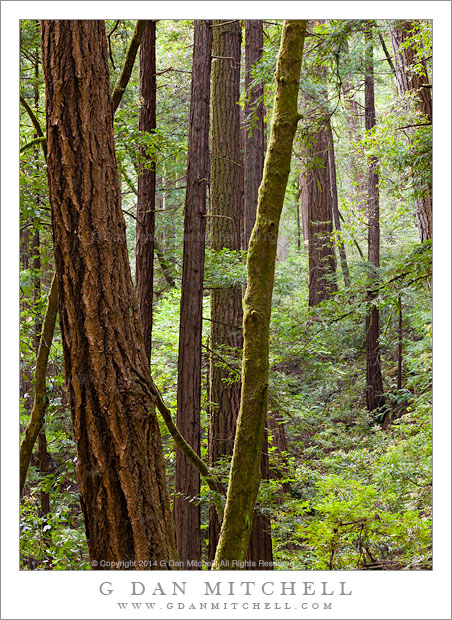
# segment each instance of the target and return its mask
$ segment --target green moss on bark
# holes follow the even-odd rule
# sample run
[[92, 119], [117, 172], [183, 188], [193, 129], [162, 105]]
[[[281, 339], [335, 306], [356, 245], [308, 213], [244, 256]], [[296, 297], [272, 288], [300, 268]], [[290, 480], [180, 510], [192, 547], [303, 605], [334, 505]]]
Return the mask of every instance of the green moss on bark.
[[263, 179], [259, 192], [257, 217], [250, 241], [247, 264], [248, 273], [244, 312], [244, 350], [242, 368], [242, 394], [224, 519], [213, 569], [233, 569], [232, 560], [245, 560], [251, 527], [254, 506], [260, 482], [260, 455], [267, 409], [268, 379], [269, 328], [276, 253], [279, 224], [290, 167], [292, 144], [300, 114], [297, 110], [300, 71], [306, 26], [306, 20], [289, 20], [284, 23], [275, 77], [276, 89], [270, 139], [265, 162]]

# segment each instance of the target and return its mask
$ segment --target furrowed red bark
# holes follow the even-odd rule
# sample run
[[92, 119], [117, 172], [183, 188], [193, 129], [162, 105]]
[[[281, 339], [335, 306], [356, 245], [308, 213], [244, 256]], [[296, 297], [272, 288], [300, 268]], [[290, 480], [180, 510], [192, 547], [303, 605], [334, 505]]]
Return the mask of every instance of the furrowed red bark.
[[278, 229], [290, 167], [293, 139], [300, 116], [297, 107], [301, 63], [306, 27], [306, 20], [289, 20], [284, 23], [275, 77], [276, 87], [271, 134], [265, 162], [263, 181], [260, 189], [256, 223], [251, 236], [247, 262], [248, 273], [244, 315], [244, 342], [241, 401], [224, 518], [213, 568], [218, 570], [236, 568], [231, 562], [245, 560], [251, 530], [253, 510], [260, 483], [260, 460], [265, 421], [267, 417], [269, 332]]
[[[31, 455], [36, 439], [44, 421], [45, 410], [48, 402], [45, 397], [45, 385], [47, 370], [47, 362], [53, 338], [58, 304], [57, 293], [57, 283], [54, 276], [50, 289], [46, 309], [43, 321], [44, 325], [44, 330], [40, 340], [38, 350], [35, 374], [35, 389], [34, 402], [29, 423], [21, 443], [20, 454], [20, 493], [22, 494]], [[21, 152], [35, 144], [40, 144], [45, 159], [47, 159], [47, 139], [37, 117], [23, 96], [20, 96], [20, 101], [30, 118], [39, 137], [29, 142], [21, 148]], [[117, 109], [128, 82], [121, 80], [121, 88], [117, 91], [120, 95], [115, 97], [113, 107], [114, 111]], [[163, 261], [159, 258], [166, 278], [169, 284], [174, 286], [174, 281], [165, 270]], [[130, 77], [130, 72], [123, 69], [121, 75]], [[131, 59], [130, 53], [131, 47], [129, 47], [129, 52], [126, 58], [126, 63]], [[46, 356], [40, 358], [40, 349], [42, 349], [41, 356]]]
[[[184, 225], [184, 242], [178, 364], [177, 426], [182, 435], [199, 456], [200, 450], [201, 420], [201, 359], [203, 294], [204, 272], [207, 185], [209, 172], [209, 115], [212, 36], [212, 22], [207, 20], [195, 20], [189, 133]], [[185, 569], [199, 568], [202, 559], [200, 534], [201, 516], [199, 503], [192, 500], [200, 496], [200, 476], [198, 471], [186, 456], [178, 450], [176, 456], [174, 515], [177, 546], [180, 560]]]
[[[133, 287], [128, 259], [124, 220], [121, 209], [121, 193], [113, 141], [113, 106], [109, 88], [107, 46], [104, 21], [87, 20], [46, 21], [42, 22], [42, 48], [46, 93], [48, 156], [47, 162], [56, 270], [59, 292], [59, 310], [66, 378], [78, 456], [77, 477], [92, 569], [101, 560], [112, 562], [111, 568], [122, 569], [122, 561], [135, 561], [133, 568], [168, 568], [176, 558], [173, 528], [167, 491], [161, 441], [155, 410], [157, 398], [144, 348], [140, 312]], [[148, 566], [151, 557], [159, 566]]]

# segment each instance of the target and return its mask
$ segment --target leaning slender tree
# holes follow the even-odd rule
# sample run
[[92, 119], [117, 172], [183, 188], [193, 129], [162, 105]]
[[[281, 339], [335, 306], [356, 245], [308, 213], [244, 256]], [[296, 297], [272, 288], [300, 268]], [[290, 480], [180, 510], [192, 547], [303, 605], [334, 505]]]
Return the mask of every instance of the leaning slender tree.
[[121, 209], [121, 194], [113, 141], [113, 106], [110, 92], [105, 22], [90, 20], [44, 20], [42, 26], [42, 51], [46, 90], [48, 156], [47, 160], [56, 272], [59, 292], [59, 312], [63, 346], [65, 371], [78, 457], [77, 472], [81, 503], [91, 561], [107, 560], [122, 568], [121, 561], [135, 560], [136, 568], [147, 567], [150, 558], [156, 560], [159, 568], [167, 568], [176, 555], [173, 528], [166, 485], [160, 433], [155, 413], [156, 396], [144, 347], [140, 313], [132, 282], [128, 259], [124, 221]]
[[[178, 394], [177, 425], [181, 433], [198, 455], [200, 451], [201, 416], [201, 349], [206, 217], [206, 200], [209, 169], [209, 118], [212, 30], [212, 22], [207, 20], [195, 20], [188, 151], [184, 225], [184, 244], [180, 317], [178, 369]], [[200, 506], [194, 499], [200, 495], [200, 476], [198, 471], [186, 456], [177, 450], [176, 465], [174, 513], [177, 545], [180, 559], [185, 569], [193, 567], [188, 562], [200, 563], [202, 558], [200, 532], [201, 521]]]
[[254, 507], [261, 479], [260, 462], [264, 429], [267, 413], [269, 356], [269, 331], [278, 231], [290, 166], [293, 140], [300, 115], [297, 108], [301, 62], [306, 28], [306, 20], [290, 20], [284, 22], [275, 76], [276, 86], [270, 139], [265, 163], [263, 180], [259, 193], [257, 217], [250, 241], [247, 262], [248, 273], [244, 312], [244, 341], [241, 402], [236, 434], [225, 512], [213, 569], [233, 569], [232, 560], [245, 560], [250, 535]]

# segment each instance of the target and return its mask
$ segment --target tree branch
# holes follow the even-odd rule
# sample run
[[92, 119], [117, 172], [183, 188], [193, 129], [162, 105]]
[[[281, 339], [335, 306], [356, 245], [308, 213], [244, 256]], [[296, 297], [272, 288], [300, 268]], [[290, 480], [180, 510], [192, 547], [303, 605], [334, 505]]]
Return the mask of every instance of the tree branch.
[[183, 437], [173, 421], [171, 412], [164, 402], [156, 386], [154, 385], [155, 394], [157, 401], [157, 406], [158, 410], [162, 416], [169, 431], [177, 446], [196, 468], [214, 494], [214, 504], [221, 521], [223, 517], [224, 508], [221, 498], [225, 497], [226, 493], [224, 487], [214, 474], [204, 462], [196, 453]]
[[379, 30], [378, 31], [378, 36], [387, 61], [389, 65], [394, 76], [395, 78], [396, 76], [396, 71], [390, 55], [385, 43], [383, 36]]
[[112, 92], [113, 106], [113, 112], [115, 112], [122, 98], [130, 78], [137, 53], [144, 31], [146, 20], [137, 20], [137, 22], [128, 49], [121, 73]]
[[47, 364], [55, 327], [57, 313], [58, 299], [58, 288], [56, 276], [54, 274], [49, 294], [42, 331], [39, 344], [34, 379], [34, 401], [30, 419], [25, 431], [20, 447], [20, 493], [22, 493], [25, 483], [28, 468], [33, 448], [37, 437], [43, 425], [45, 412], [48, 402], [46, 394], [46, 380]]
[[40, 143], [42, 148], [45, 160], [47, 157], [47, 143], [44, 132], [34, 112], [24, 97], [20, 94], [20, 102], [26, 111], [31, 120], [37, 134], [39, 138], [45, 138]]
[[46, 144], [46, 138], [43, 136], [34, 139], [30, 141], [24, 145], [20, 148], [20, 153], [21, 153], [30, 148], [36, 145]]

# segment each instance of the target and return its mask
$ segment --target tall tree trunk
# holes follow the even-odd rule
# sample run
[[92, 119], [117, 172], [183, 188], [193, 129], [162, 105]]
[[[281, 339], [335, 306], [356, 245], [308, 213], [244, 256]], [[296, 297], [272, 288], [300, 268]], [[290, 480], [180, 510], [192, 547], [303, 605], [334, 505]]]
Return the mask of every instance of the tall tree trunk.
[[[263, 20], [245, 20], [245, 109], [246, 125], [244, 152], [244, 211], [245, 249], [247, 249], [256, 218], [259, 188], [262, 180], [265, 152], [264, 106], [263, 102], [264, 86], [261, 81], [252, 86], [253, 78], [252, 73], [253, 67], [262, 59], [263, 45]], [[273, 561], [270, 518], [255, 511], [247, 558], [249, 568], [261, 569], [272, 567]], [[261, 463], [261, 474], [264, 479], [269, 479], [268, 437], [265, 432], [262, 448]]]
[[[151, 356], [152, 341], [154, 258], [156, 170], [155, 163], [147, 156], [145, 148], [140, 147], [140, 156], [145, 159], [145, 163], [140, 163], [138, 178], [137, 216], [136, 239], [136, 290], [142, 318], [145, 349], [149, 360]], [[155, 55], [156, 21], [146, 19], [140, 49], [140, 96], [142, 104], [140, 109], [139, 122], [139, 130], [152, 134], [156, 128], [156, 59]]]
[[245, 20], [245, 112], [246, 126], [244, 156], [244, 209], [245, 249], [247, 249], [256, 218], [256, 214], [259, 188], [262, 178], [265, 154], [264, 149], [264, 113], [263, 94], [264, 86], [262, 82], [258, 82], [253, 86], [252, 68], [262, 59], [263, 43], [263, 20]]
[[297, 230], [297, 249], [299, 253], [301, 250], [301, 240], [302, 236], [301, 221], [300, 213], [301, 209], [300, 210], [301, 191], [300, 191], [297, 196], [296, 204], [296, 208]]
[[[372, 411], [379, 408], [384, 404], [379, 339], [380, 335], [379, 318], [379, 309], [373, 302], [377, 296], [374, 290], [378, 283], [378, 276], [376, 272], [371, 272], [368, 297], [369, 304], [366, 319], [366, 402], [368, 410]], [[379, 212], [379, 190], [378, 186], [379, 180], [377, 170], [378, 161], [372, 155], [368, 171], [368, 260], [370, 269], [379, 268], [380, 264], [380, 235]], [[365, 32], [366, 52], [365, 100], [365, 125], [366, 131], [370, 131], [376, 125], [375, 116], [374, 91], [372, 29], [369, 24], [369, 30]]]
[[[328, 156], [330, 180], [330, 186], [332, 207], [332, 211], [335, 229], [341, 234], [341, 226], [338, 202], [337, 184], [336, 165], [335, 161], [334, 140], [331, 126], [331, 122], [328, 122], [327, 128], [328, 146]], [[345, 246], [343, 241], [340, 237], [336, 244], [338, 248], [344, 282], [346, 288], [350, 287], [350, 275], [347, 260]]]
[[[44, 417], [47, 404], [46, 393], [46, 385], [47, 363], [55, 328], [58, 300], [57, 280], [54, 274], [51, 282], [43, 324], [43, 328], [40, 338], [34, 374], [34, 400], [30, 418], [20, 446], [20, 492], [22, 493], [33, 447], [40, 430], [44, 422]], [[22, 95], [20, 101], [30, 118], [41, 141], [40, 145], [45, 159], [47, 159], [47, 140], [36, 116]], [[124, 68], [114, 90], [116, 96], [113, 100], [113, 113], [117, 108], [127, 85], [126, 77], [130, 77], [131, 71]], [[133, 37], [135, 41], [131, 41], [125, 62], [125, 64], [130, 64], [132, 53], [134, 61], [136, 55], [136, 38], [139, 34], [144, 28], [144, 22], [138, 22]], [[23, 269], [28, 269], [28, 239], [27, 241], [27, 249], [23, 257]], [[21, 394], [23, 393], [21, 381]]]
[[332, 238], [333, 226], [332, 198], [330, 186], [330, 178], [328, 148], [328, 136], [325, 129], [321, 129], [312, 136], [310, 144], [307, 149], [307, 159], [308, 165], [306, 187], [308, 206], [309, 264], [309, 305], [314, 306], [325, 300], [332, 294], [337, 291], [336, 276], [336, 263], [334, 247]]
[[301, 171], [299, 176], [300, 194], [300, 199], [299, 201], [301, 213], [302, 232], [303, 238], [303, 247], [306, 252], [309, 248], [309, 217], [308, 213], [309, 197], [307, 182], [308, 182], [308, 177], [305, 163], [304, 165], [305, 169]]
[[[410, 44], [400, 49], [403, 44], [415, 34], [416, 22], [404, 21], [396, 21], [391, 33], [392, 44], [395, 56], [396, 76], [398, 91], [401, 96], [410, 91], [416, 92], [418, 97], [418, 106], [421, 113], [432, 123], [432, 99], [426, 64], [425, 61], [417, 62], [415, 56], [415, 51]], [[416, 218], [421, 242], [432, 238], [433, 223], [432, 218], [432, 194], [431, 187], [419, 187], [422, 197], [416, 198]], [[423, 68], [423, 75], [413, 68], [414, 64]]]
[[[160, 434], [155, 412], [156, 395], [144, 346], [140, 313], [131, 278], [113, 136], [113, 108], [109, 85], [107, 46], [104, 22], [91, 20], [45, 20], [42, 24], [42, 48], [46, 93], [48, 156], [47, 163], [60, 317], [66, 377], [78, 457], [77, 478], [92, 568], [102, 568], [97, 562], [105, 560], [113, 563], [111, 568], [122, 569], [124, 560], [134, 562], [133, 568], [167, 568], [176, 557], [173, 528], [167, 491]], [[158, 566], [148, 566], [151, 558]]]
[[[239, 21], [215, 20], [213, 26], [212, 107], [210, 222], [211, 247], [216, 252], [225, 248], [237, 251], [241, 249], [240, 231], [243, 220], [243, 166], [240, 148], [240, 109], [238, 104], [240, 93], [241, 26]], [[211, 357], [210, 374], [210, 402], [209, 461], [212, 466], [222, 457], [232, 454], [236, 423], [240, 402], [240, 383], [234, 376], [234, 382], [230, 383], [231, 368], [219, 363], [216, 353], [238, 364], [236, 351], [242, 349], [242, 295], [241, 286], [215, 289], [211, 291], [211, 324], [210, 347], [214, 353]], [[215, 509], [211, 507], [209, 522], [209, 559], [213, 560], [219, 536], [220, 524]]]
[[276, 88], [271, 133], [258, 205], [257, 218], [250, 242], [247, 261], [248, 272], [244, 317], [244, 345], [242, 375], [243, 379], [241, 401], [224, 518], [213, 568], [218, 569], [239, 568], [231, 563], [245, 560], [251, 529], [254, 506], [261, 480], [260, 467], [262, 441], [267, 414], [268, 382], [269, 326], [279, 224], [290, 167], [293, 140], [300, 115], [297, 110], [300, 70], [307, 21], [284, 21], [276, 72]]
[[[206, 193], [209, 170], [209, 114], [212, 36], [212, 21], [195, 20], [189, 133], [184, 225], [184, 241], [178, 367], [178, 392], [177, 425], [182, 435], [196, 452], [200, 454], [201, 370], [202, 319], [206, 216]], [[176, 466], [174, 512], [177, 545], [180, 559], [185, 569], [191, 568], [186, 561], [202, 562], [200, 530], [201, 522], [200, 505], [192, 500], [200, 495], [200, 473], [179, 450], [176, 456]]]

